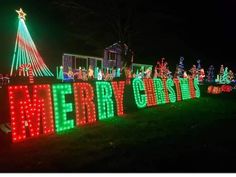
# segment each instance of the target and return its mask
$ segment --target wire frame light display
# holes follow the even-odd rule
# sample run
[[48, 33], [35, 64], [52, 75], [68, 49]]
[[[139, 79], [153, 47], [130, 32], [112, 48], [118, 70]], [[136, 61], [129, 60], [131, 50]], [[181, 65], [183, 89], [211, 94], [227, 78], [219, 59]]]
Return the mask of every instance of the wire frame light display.
[[[33, 77], [34, 76], [53, 76], [53, 74], [48, 68], [44, 62], [35, 45], [33, 40], [32, 39], [30, 34], [25, 23], [25, 18], [26, 14], [24, 13], [22, 9], [21, 9], [17, 11], [19, 19], [16, 40], [15, 45], [13, 58], [11, 66], [10, 76], [17, 75], [17, 71], [22, 64], [30, 64], [32, 68]], [[26, 75], [28, 76], [27, 72]]]

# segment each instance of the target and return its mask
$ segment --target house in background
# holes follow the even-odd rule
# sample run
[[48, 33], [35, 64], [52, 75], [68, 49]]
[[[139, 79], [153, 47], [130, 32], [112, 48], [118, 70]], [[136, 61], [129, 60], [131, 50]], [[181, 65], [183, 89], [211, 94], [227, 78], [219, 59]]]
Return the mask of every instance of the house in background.
[[69, 72], [67, 71], [72, 70], [72, 72], [76, 72], [80, 68], [84, 69], [83, 68], [87, 70], [90, 67], [88, 66], [92, 66], [93, 68], [97, 67], [101, 69], [103, 69], [103, 58], [91, 56], [80, 55], [74, 54], [70, 54], [64, 53], [62, 57], [62, 61], [63, 71], [65, 72]]
[[117, 42], [119, 43], [114, 43], [114, 44], [109, 46], [104, 49], [104, 55], [103, 64], [104, 68], [111, 68], [115, 67], [117, 68], [121, 68], [125, 65], [129, 66], [133, 63], [134, 53], [125, 43]]

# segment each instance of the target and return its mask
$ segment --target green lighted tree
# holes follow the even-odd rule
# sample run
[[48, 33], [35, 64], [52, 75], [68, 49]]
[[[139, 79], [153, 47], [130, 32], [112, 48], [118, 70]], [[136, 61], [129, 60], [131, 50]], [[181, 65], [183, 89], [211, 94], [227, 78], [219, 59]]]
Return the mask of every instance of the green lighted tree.
[[223, 76], [221, 78], [219, 83], [222, 84], [229, 84], [231, 82], [228, 77], [228, 69], [226, 66], [223, 73]]

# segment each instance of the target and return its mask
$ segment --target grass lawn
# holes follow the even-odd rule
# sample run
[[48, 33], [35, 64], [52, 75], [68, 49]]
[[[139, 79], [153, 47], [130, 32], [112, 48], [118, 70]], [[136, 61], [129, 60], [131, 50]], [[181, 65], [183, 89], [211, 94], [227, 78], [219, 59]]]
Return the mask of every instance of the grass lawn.
[[109, 120], [100, 121], [95, 124], [76, 128], [59, 135], [47, 136], [28, 140], [22, 143], [10, 144], [12, 143], [5, 144], [0, 147], [0, 171], [3, 172], [236, 172], [236, 94], [235, 91], [229, 94], [225, 94], [208, 96], [203, 96], [199, 99], [189, 100], [168, 104], [146, 109], [141, 109], [128, 114], [123, 117], [116, 117]]

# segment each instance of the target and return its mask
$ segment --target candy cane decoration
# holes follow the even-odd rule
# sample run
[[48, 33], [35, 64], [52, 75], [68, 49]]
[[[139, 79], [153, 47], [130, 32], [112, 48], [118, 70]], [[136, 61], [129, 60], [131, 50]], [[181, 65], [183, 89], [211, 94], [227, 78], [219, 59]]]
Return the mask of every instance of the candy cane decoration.
[[29, 79], [29, 83], [32, 84], [34, 83], [34, 80], [32, 68], [30, 64], [22, 64], [19, 68], [19, 76], [21, 76], [23, 71], [29, 72], [28, 73]]

